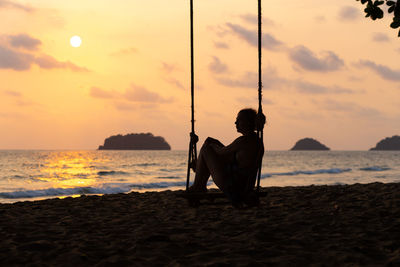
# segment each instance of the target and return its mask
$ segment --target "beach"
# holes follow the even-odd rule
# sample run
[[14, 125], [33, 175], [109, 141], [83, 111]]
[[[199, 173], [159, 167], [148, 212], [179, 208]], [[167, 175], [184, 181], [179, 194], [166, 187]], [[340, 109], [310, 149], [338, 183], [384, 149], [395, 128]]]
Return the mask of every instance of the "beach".
[[106, 266], [110, 265], [161, 266], [279, 265], [322, 265], [326, 266], [349, 265], [400, 265], [400, 183], [372, 183], [348, 185], [290, 187], [269, 187], [261, 189], [268, 192], [268, 196], [261, 198], [260, 206], [246, 209], [235, 209], [224, 198], [212, 203], [204, 203], [196, 208], [190, 207], [186, 200], [176, 196], [179, 191], [170, 191], [105, 195], [101, 196], [83, 196], [75, 198], [53, 199], [0, 205], [0, 261], [3, 266], [17, 265], [60, 266]]

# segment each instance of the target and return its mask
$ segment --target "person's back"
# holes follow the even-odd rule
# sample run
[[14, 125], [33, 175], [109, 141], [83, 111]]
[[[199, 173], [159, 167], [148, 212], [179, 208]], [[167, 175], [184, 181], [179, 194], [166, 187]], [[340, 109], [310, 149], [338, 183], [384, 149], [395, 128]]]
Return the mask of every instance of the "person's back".
[[252, 168], [254, 167], [260, 153], [263, 154], [264, 152], [263, 145], [261, 141], [257, 136], [256, 133], [252, 133], [254, 134], [238, 137], [242, 139], [243, 144], [243, 148], [240, 149], [236, 152], [235, 159], [238, 164], [239, 167], [247, 169]]

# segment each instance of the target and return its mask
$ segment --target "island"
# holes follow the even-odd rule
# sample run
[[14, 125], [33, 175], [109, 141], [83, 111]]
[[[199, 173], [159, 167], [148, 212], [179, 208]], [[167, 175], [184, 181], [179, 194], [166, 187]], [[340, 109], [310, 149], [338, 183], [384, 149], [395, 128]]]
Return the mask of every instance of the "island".
[[166, 142], [164, 138], [160, 136], [155, 136], [151, 133], [132, 133], [125, 135], [120, 135], [122, 134], [111, 136], [105, 139], [104, 144], [99, 146], [98, 150], [171, 150], [170, 145]]
[[375, 147], [370, 149], [371, 151], [376, 150], [400, 150], [400, 136], [396, 135], [395, 136], [389, 137], [386, 138], [378, 142]]
[[304, 138], [298, 141], [297, 141], [293, 148], [289, 149], [292, 150], [329, 150], [331, 149], [322, 144], [318, 141], [312, 138]]

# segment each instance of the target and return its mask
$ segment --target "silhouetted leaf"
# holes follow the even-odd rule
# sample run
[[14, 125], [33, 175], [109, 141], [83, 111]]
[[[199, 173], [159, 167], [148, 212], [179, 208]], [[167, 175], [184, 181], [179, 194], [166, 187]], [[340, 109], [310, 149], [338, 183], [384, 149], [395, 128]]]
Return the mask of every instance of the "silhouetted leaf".
[[392, 13], [394, 11], [395, 7], [396, 6], [392, 6], [388, 9], [388, 13]]
[[384, 13], [381, 9], [377, 9], [376, 12], [376, 18], [381, 19], [382, 17], [383, 19]]
[[392, 1], [388, 1], [385, 3], [389, 6], [391, 6], [395, 5], [396, 2]]
[[400, 36], [400, 31], [399, 29], [398, 36], [399, 38]]
[[374, 3], [374, 6], [378, 6], [383, 4], [385, 2], [383, 1], [376, 0]]
[[361, 0], [361, 3], [364, 4], [368, 1], [366, 0]]
[[393, 21], [390, 25], [390, 27], [395, 29], [399, 27], [400, 27], [400, 21]]
[[394, 14], [395, 17], [400, 17], [400, 4], [396, 4]]

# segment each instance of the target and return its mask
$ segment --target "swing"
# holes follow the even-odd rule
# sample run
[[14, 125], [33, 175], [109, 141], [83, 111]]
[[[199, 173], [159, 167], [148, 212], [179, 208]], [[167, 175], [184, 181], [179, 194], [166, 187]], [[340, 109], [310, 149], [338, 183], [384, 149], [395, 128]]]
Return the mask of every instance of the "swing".
[[[194, 59], [193, 24], [193, 0], [190, 0], [190, 22], [191, 62], [191, 127], [189, 147], [187, 171], [186, 191], [178, 196], [185, 198], [189, 201], [190, 206], [198, 206], [203, 199], [213, 201], [218, 198], [222, 198], [227, 197], [227, 194], [220, 191], [196, 192], [188, 192], [190, 179], [190, 169], [195, 170], [197, 158], [197, 146], [198, 138], [195, 132], [194, 121]], [[257, 136], [260, 142], [254, 169], [255, 170], [248, 174], [247, 184], [245, 192], [251, 195], [251, 200], [246, 203], [250, 206], [255, 206], [259, 204], [259, 197], [263, 197], [267, 195], [267, 192], [260, 192], [260, 183], [262, 160], [264, 151], [263, 142], [263, 129], [265, 121], [264, 115], [257, 116]], [[261, 0], [258, 0], [258, 66], [259, 64], [258, 72], [259, 76], [258, 87], [258, 115], [262, 114], [262, 72], [261, 68], [262, 50], [262, 31], [261, 27], [262, 23], [261, 18], [262, 18], [261, 11]], [[232, 198], [228, 196], [234, 206], [235, 204]], [[255, 184], [256, 182], [256, 190], [254, 190]]]

